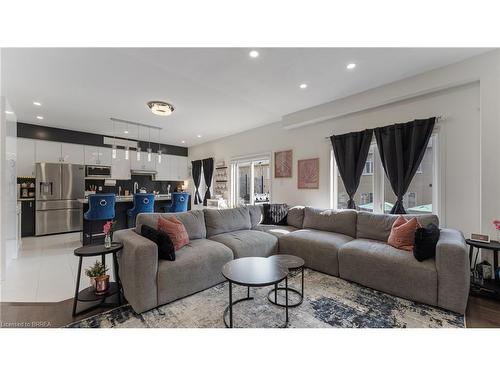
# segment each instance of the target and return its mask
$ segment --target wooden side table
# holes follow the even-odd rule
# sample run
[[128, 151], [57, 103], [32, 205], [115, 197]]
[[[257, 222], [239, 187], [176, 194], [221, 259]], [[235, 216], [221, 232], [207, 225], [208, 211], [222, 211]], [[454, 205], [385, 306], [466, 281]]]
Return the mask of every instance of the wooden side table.
[[[110, 248], [106, 248], [103, 244], [84, 246], [74, 250], [74, 255], [79, 257], [79, 261], [76, 284], [72, 315], [76, 317], [77, 301], [86, 302], [101, 301], [99, 304], [91, 307], [79, 312], [79, 314], [92, 309], [104, 303], [107, 298], [113, 295], [117, 294], [118, 298], [118, 306], [121, 306], [121, 300], [122, 286], [119, 277], [117, 257], [117, 252], [123, 248], [122, 244], [117, 242], [113, 242]], [[110, 282], [109, 288], [106, 294], [100, 295], [96, 295], [91, 287], [79, 291], [82, 265], [82, 261], [84, 257], [101, 256], [101, 261], [104, 266], [105, 264], [105, 256], [112, 253], [115, 281], [116, 282]]]
[[[498, 299], [500, 299], [500, 281], [498, 273], [496, 271], [498, 268], [498, 254], [500, 251], [500, 242], [496, 241], [492, 241], [488, 243], [467, 239], [466, 242], [470, 247], [469, 256], [471, 270], [471, 274], [473, 272], [477, 263], [478, 254], [480, 249], [493, 251], [494, 261], [493, 269], [494, 277], [492, 280], [484, 280], [483, 285], [478, 284], [473, 282], [472, 275], [471, 278], [471, 294]], [[474, 262], [472, 262], [474, 248], [478, 248], [474, 258]]]

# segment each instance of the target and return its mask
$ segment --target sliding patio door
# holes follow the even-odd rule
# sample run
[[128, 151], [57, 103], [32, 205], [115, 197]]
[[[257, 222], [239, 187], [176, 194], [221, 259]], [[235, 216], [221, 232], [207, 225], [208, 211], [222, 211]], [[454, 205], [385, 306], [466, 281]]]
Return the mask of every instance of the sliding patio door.
[[270, 158], [264, 158], [260, 157], [255, 159], [236, 160], [231, 163], [231, 199], [234, 206], [239, 206], [255, 204], [261, 204], [270, 202], [271, 184], [271, 179]]

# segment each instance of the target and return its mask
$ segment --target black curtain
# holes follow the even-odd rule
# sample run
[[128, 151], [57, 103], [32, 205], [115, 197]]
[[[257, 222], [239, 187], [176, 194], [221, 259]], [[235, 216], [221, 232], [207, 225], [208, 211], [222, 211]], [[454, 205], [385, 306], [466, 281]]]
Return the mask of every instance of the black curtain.
[[353, 198], [359, 185], [361, 176], [364, 169], [370, 146], [373, 132], [372, 128], [367, 130], [340, 135], [333, 135], [330, 137], [338, 169], [349, 198], [347, 207], [351, 209], [356, 209], [355, 202]]
[[202, 159], [203, 169], [203, 173], [205, 182], [207, 189], [204, 196], [203, 205], [207, 207], [207, 199], [211, 199], [210, 186], [211, 188], [212, 179], [214, 168], [214, 159], [212, 158]]
[[202, 161], [200, 160], [196, 160], [191, 162], [192, 164], [192, 174], [195, 187], [195, 192], [194, 205], [198, 204], [202, 202], [201, 197], [198, 190], [200, 185], [201, 177]]
[[401, 123], [374, 129], [375, 135], [380, 156], [386, 175], [397, 198], [397, 200], [391, 211], [391, 214], [406, 214], [402, 200], [422, 160], [434, 127], [435, 121], [435, 117], [422, 120], [418, 119], [407, 123]]

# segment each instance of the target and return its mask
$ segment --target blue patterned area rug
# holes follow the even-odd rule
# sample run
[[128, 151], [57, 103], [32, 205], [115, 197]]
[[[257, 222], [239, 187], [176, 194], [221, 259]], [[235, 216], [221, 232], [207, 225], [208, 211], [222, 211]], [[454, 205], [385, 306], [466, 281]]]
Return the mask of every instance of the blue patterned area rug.
[[[464, 319], [463, 315], [396, 297], [325, 274], [305, 269], [305, 298], [300, 306], [289, 309], [289, 327], [294, 328], [417, 328], [464, 327]], [[224, 328], [222, 314], [228, 302], [228, 284], [224, 283], [206, 290], [137, 315], [128, 304], [112, 310], [71, 324], [66, 327], [86, 328]], [[271, 287], [250, 289], [254, 300], [245, 301], [235, 305], [233, 311], [234, 327], [250, 327], [273, 328], [283, 325], [285, 318], [285, 309], [271, 304], [266, 297]], [[236, 285], [233, 289], [233, 300], [247, 296], [247, 288]], [[300, 275], [294, 275], [289, 282], [290, 286], [300, 290]], [[297, 300], [298, 296], [290, 293], [290, 304]], [[279, 302], [284, 302], [284, 295], [279, 294]]]

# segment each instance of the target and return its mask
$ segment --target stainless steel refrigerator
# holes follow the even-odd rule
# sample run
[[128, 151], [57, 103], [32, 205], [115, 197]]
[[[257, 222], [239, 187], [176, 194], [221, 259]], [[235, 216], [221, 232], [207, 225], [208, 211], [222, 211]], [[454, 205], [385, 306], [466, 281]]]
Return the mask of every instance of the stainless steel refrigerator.
[[82, 204], [77, 199], [84, 197], [85, 181], [84, 183], [85, 174], [84, 165], [49, 163], [41, 162], [43, 163], [36, 163], [36, 211], [35, 224], [36, 230], [35, 232], [36, 236], [55, 233], [61, 233], [82, 230], [82, 225], [83, 221]]

